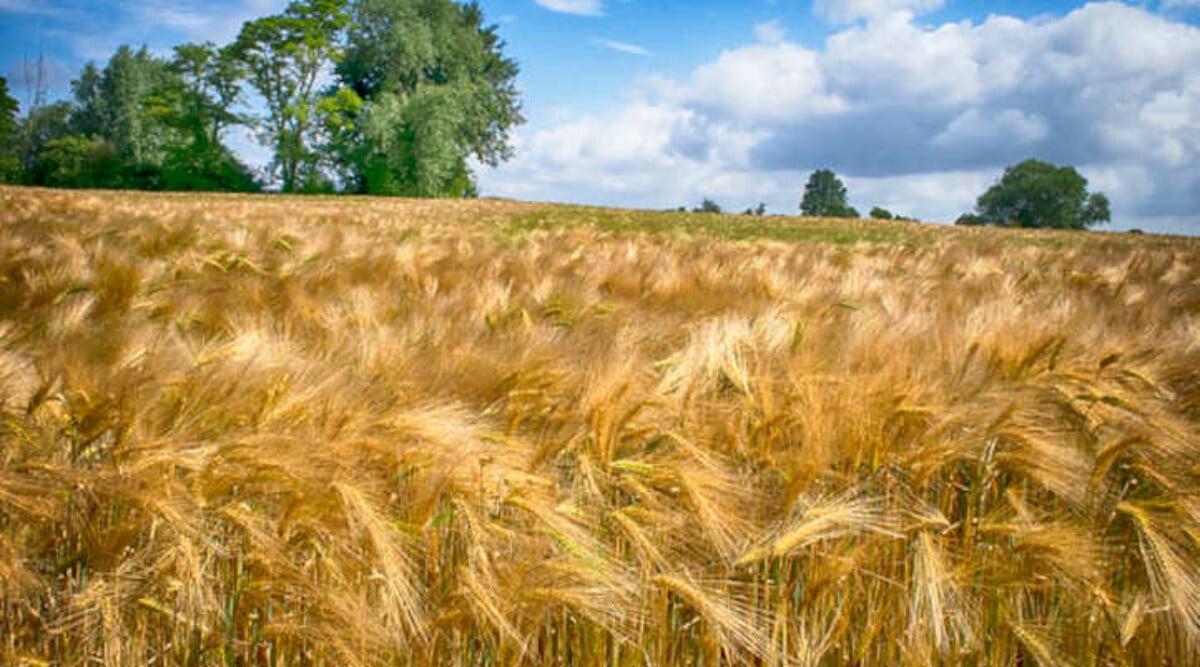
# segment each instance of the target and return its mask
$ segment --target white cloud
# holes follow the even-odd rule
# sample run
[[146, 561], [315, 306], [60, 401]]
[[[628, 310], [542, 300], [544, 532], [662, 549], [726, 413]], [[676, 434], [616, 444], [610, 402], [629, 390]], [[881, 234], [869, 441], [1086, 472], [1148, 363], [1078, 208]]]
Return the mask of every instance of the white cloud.
[[1026, 145], [1033, 144], [1045, 138], [1049, 132], [1047, 121], [1036, 113], [1028, 114], [1015, 109], [1007, 109], [990, 113], [974, 107], [964, 112], [949, 123], [944, 130], [932, 139], [932, 144], [936, 146], [966, 146], [974, 150], [988, 146], [1010, 142]]
[[909, 101], [927, 104], [956, 103], [977, 98], [982, 88], [978, 50], [980, 46], [977, 34], [969, 23], [949, 24], [930, 30], [917, 27], [906, 15], [893, 15], [887, 19], [864, 27], [855, 27], [830, 37], [821, 64], [835, 85], [849, 96], [870, 103], [882, 98], [895, 102]]
[[872, 206], [879, 206], [899, 215], [910, 217], [916, 215], [925, 221], [951, 223], [961, 214], [973, 208], [976, 198], [996, 180], [998, 174], [991, 170], [965, 170], [870, 178], [852, 177], [845, 178], [851, 201], [864, 215]]
[[834, 23], [841, 24], [851, 23], [861, 19], [870, 21], [902, 14], [909, 15], [934, 11], [942, 6], [944, 0], [814, 0], [813, 9], [816, 14]]
[[779, 20], [772, 20], [767, 22], [759, 23], [754, 26], [754, 33], [757, 40], [765, 44], [776, 44], [785, 40], [786, 32]]
[[775, 44], [756, 44], [723, 52], [716, 61], [697, 67], [689, 83], [664, 87], [664, 92], [681, 104], [700, 107], [714, 114], [744, 122], [760, 122], [777, 123], [812, 115], [830, 114], [845, 109], [845, 101], [829, 90], [816, 52], [787, 42]]
[[642, 56], [647, 56], [651, 55], [649, 51], [643, 47], [639, 45], [607, 39], [594, 39], [594, 43], [609, 49], [628, 54]]
[[534, 0], [537, 4], [549, 10], [564, 13], [588, 16], [599, 16], [603, 14], [603, 4], [602, 0]]
[[878, 203], [894, 211], [946, 222], [972, 207], [975, 199], [1007, 166], [1031, 157], [1075, 166], [1112, 199], [1116, 224], [1154, 229], [1157, 220], [1179, 232], [1181, 220], [1191, 220], [1191, 231], [1200, 235], [1200, 138], [1200, 29], [1121, 3], [1089, 4], [1064, 16], [1028, 20], [994, 16], [979, 24], [963, 22], [926, 27], [916, 24], [910, 11], [934, 8], [934, 3], [825, 3], [828, 15], [869, 17], [829, 37], [823, 49], [808, 49], [785, 40], [769, 43], [757, 29], [759, 41], [726, 51], [682, 77], [642, 81], [623, 111], [580, 119], [529, 134], [519, 147], [516, 163], [481, 175], [485, 191], [526, 197], [654, 207], [693, 203], [708, 195], [733, 208], [764, 200], [775, 210], [790, 211], [809, 170], [828, 166], [843, 176], [860, 211]]

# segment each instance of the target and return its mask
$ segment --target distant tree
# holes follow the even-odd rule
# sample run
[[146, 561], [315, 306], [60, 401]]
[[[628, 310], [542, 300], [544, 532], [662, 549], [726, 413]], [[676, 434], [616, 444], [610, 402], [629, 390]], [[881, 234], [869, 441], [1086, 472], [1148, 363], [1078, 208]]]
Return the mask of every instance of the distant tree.
[[705, 197], [700, 205], [692, 210], [692, 212], [701, 213], [722, 213], [722, 208], [715, 201]]
[[342, 53], [340, 34], [349, 20], [345, 0], [300, 0], [290, 3], [283, 13], [244, 23], [231, 52], [244, 67], [251, 85], [263, 98], [267, 114], [261, 118], [261, 140], [272, 148], [274, 155], [272, 167], [280, 179], [283, 192], [294, 192], [303, 185], [302, 179], [314, 176], [320, 156], [314, 149], [314, 133], [317, 129], [318, 78], [324, 69], [340, 60]]
[[886, 209], [876, 206], [871, 209], [869, 216], [874, 219], [883, 220], [890, 220], [897, 219], [897, 216], [896, 216]]
[[765, 203], [760, 202], [760, 203], [753, 207], [750, 207], [743, 211], [742, 215], [758, 216], [760, 217], [765, 215], [766, 207]]
[[830, 169], [822, 169], [812, 173], [805, 186], [803, 198], [800, 205], [800, 210], [803, 215], [818, 217], [859, 217], [859, 212], [848, 205], [847, 192], [846, 187], [838, 177]]
[[21, 165], [19, 149], [19, 142], [21, 138], [21, 127], [18, 121], [19, 103], [9, 94], [7, 78], [0, 76], [0, 183], [11, 183], [19, 181], [21, 173]]
[[478, 4], [439, 0], [359, 0], [353, 4], [345, 57], [336, 65], [341, 88], [323, 104], [335, 154], [350, 188], [366, 193], [429, 196], [472, 196], [476, 190], [467, 159], [494, 166], [512, 155], [508, 132], [523, 121], [516, 87], [517, 63], [503, 54], [504, 45], [495, 26], [487, 26]]
[[1087, 194], [1087, 179], [1070, 166], [1059, 167], [1037, 160], [1028, 160], [1017, 165], [1008, 167], [999, 181], [977, 199], [976, 212], [989, 224], [1034, 228], [1083, 229], [1110, 221], [1109, 200], [1101, 193]]
[[987, 220], [983, 216], [969, 213], [964, 213], [957, 218], [954, 224], [957, 226], [982, 226], [987, 224]]

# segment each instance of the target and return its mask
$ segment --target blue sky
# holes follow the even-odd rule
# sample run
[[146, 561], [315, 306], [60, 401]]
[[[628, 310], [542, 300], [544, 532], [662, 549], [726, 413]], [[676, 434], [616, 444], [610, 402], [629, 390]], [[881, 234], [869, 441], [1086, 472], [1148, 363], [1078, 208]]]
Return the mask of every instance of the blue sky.
[[[656, 208], [696, 204], [706, 196], [739, 211], [762, 200], [776, 213], [794, 213], [808, 172], [832, 167], [848, 184], [852, 203], [864, 211], [875, 205], [928, 220], [950, 222], [999, 176], [1004, 166], [1031, 157], [1075, 166], [1113, 201], [1114, 227], [1200, 234], [1200, 0], [1101, 3], [955, 0], [693, 0], [481, 0], [487, 20], [497, 23], [522, 71], [519, 81], [528, 122], [515, 133], [516, 158], [496, 169], [477, 170], [483, 195]], [[64, 0], [0, 0], [0, 66], [16, 96], [24, 101], [22, 58], [45, 54], [51, 95], [64, 95], [85, 60], [103, 61], [120, 43], [144, 44], [164, 53], [180, 41], [229, 40], [246, 19], [280, 10], [285, 0], [146, 0], [135, 2]], [[227, 139], [253, 163], [264, 154], [243, 131]]]

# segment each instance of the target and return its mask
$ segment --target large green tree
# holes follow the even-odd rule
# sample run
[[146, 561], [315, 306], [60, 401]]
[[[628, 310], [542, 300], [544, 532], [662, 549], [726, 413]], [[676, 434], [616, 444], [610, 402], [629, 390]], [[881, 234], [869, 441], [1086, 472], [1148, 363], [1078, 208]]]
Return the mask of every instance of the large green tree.
[[849, 206], [846, 187], [833, 171], [826, 169], [820, 169], [811, 174], [805, 186], [800, 208], [801, 213], [806, 216], [823, 217], [859, 217], [858, 211]]
[[1002, 178], [978, 198], [976, 208], [980, 221], [990, 224], [1034, 228], [1083, 229], [1110, 221], [1109, 201], [1102, 193], [1088, 194], [1087, 180], [1071, 166], [1058, 167], [1040, 160], [1028, 160], [1005, 169]]
[[338, 63], [337, 72], [342, 88], [327, 100], [326, 111], [334, 149], [348, 187], [361, 192], [418, 196], [465, 196], [476, 192], [467, 161], [471, 158], [493, 166], [512, 156], [508, 132], [523, 121], [515, 81], [519, 66], [503, 54], [504, 45], [495, 26], [485, 26], [483, 14], [476, 3], [461, 4], [450, 0], [358, 0], [352, 5], [345, 57]]
[[323, 69], [341, 59], [342, 50], [340, 36], [348, 21], [345, 0], [299, 0], [290, 4], [283, 13], [254, 20], [244, 25], [233, 46], [233, 53], [244, 66], [250, 83], [263, 98], [266, 110], [260, 124], [262, 140], [274, 151], [273, 168], [285, 192], [295, 192], [315, 177], [320, 158], [314, 147], [317, 124], [318, 81]]

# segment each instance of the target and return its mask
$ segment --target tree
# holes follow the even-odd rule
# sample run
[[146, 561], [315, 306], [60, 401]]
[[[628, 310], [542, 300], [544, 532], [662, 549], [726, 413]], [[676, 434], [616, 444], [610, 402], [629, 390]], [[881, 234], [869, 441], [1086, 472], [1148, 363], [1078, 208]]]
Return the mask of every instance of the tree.
[[741, 215], [756, 216], [760, 217], [765, 215], [766, 209], [765, 203], [760, 202], [756, 206], [747, 208]]
[[692, 212], [701, 213], [712, 213], [717, 214], [722, 213], [722, 209], [720, 205], [712, 199], [704, 198], [699, 206], [693, 209]]
[[846, 187], [836, 175], [830, 169], [822, 169], [812, 173], [805, 186], [804, 194], [800, 207], [801, 213], [806, 216], [823, 217], [859, 217], [859, 212], [848, 205]]
[[16, 182], [20, 179], [21, 167], [18, 146], [21, 130], [17, 117], [19, 110], [19, 103], [9, 94], [7, 78], [0, 76], [0, 183], [9, 183]]
[[222, 142], [221, 137], [227, 127], [243, 121], [233, 110], [241, 98], [240, 78], [243, 74], [242, 66], [231, 48], [218, 49], [213, 43], [200, 44], [186, 44], [176, 47], [170, 66], [176, 77], [172, 83], [147, 100], [147, 105], [161, 122], [178, 130], [181, 136], [179, 142], [172, 147], [162, 171], [163, 187], [169, 190], [198, 191], [254, 191], [260, 188], [253, 175]]
[[170, 146], [179, 140], [177, 131], [159, 121], [146, 102], [172, 84], [173, 74], [167, 61], [153, 56], [145, 47], [135, 51], [126, 44], [117, 49], [102, 72], [96, 73], [94, 67], [86, 67], [80, 79], [73, 83], [78, 107], [72, 118], [73, 129], [90, 138], [100, 137], [111, 143], [120, 158], [132, 166], [148, 165], [158, 167], [164, 163]]
[[128, 187], [128, 171], [116, 149], [110, 142], [100, 138], [89, 138], [79, 134], [70, 134], [49, 140], [39, 152], [31, 171], [32, 178], [36, 184], [53, 187], [72, 188], [117, 188]]
[[70, 102], [61, 101], [47, 106], [35, 106], [29, 110], [24, 119], [22, 137], [19, 149], [23, 181], [32, 185], [48, 185], [40, 179], [44, 171], [38, 166], [43, 152], [51, 141], [73, 135], [71, 124], [74, 108]]
[[343, 53], [338, 38], [348, 21], [344, 0], [299, 0], [288, 5], [282, 14], [262, 18], [245, 23], [231, 51], [245, 67], [251, 85], [264, 99], [267, 114], [261, 119], [262, 141], [274, 150], [273, 168], [281, 180], [283, 192], [294, 192], [302, 186], [301, 179], [316, 173], [318, 156], [312, 149], [314, 131], [318, 129], [316, 104], [319, 98], [317, 87], [319, 75], [326, 66], [336, 63]]
[[1087, 194], [1087, 179], [1070, 166], [1059, 167], [1037, 160], [1028, 160], [1005, 169], [1002, 178], [977, 199], [976, 210], [981, 218], [989, 224], [1030, 228], [1083, 229], [1110, 221], [1109, 201], [1102, 193]]
[[71, 82], [71, 87], [74, 95], [76, 107], [71, 116], [71, 126], [74, 132], [89, 137], [102, 135], [102, 116], [105, 103], [101, 99], [100, 88], [102, 76], [100, 71], [93, 62], [87, 62], [81, 72], [79, 78]]
[[885, 220], [891, 220], [896, 219], [896, 216], [886, 209], [877, 206], [870, 209], [869, 215], [872, 219]]
[[240, 80], [245, 73], [233, 48], [218, 49], [211, 41], [203, 44], [188, 43], [175, 47], [174, 56], [170, 64], [172, 71], [178, 74], [181, 88], [178, 92], [182, 123], [196, 142], [211, 145], [220, 144], [221, 134], [227, 127], [241, 122], [242, 118], [232, 110], [241, 100]]
[[324, 106], [334, 152], [348, 186], [361, 192], [418, 196], [469, 196], [476, 191], [467, 162], [468, 157], [493, 166], [510, 157], [509, 130], [523, 121], [515, 84], [518, 64], [503, 55], [504, 42], [499, 38], [496, 26], [485, 26], [482, 12], [476, 3], [461, 4], [450, 0], [359, 0], [353, 4], [345, 54], [336, 67], [341, 89], [330, 96]]

